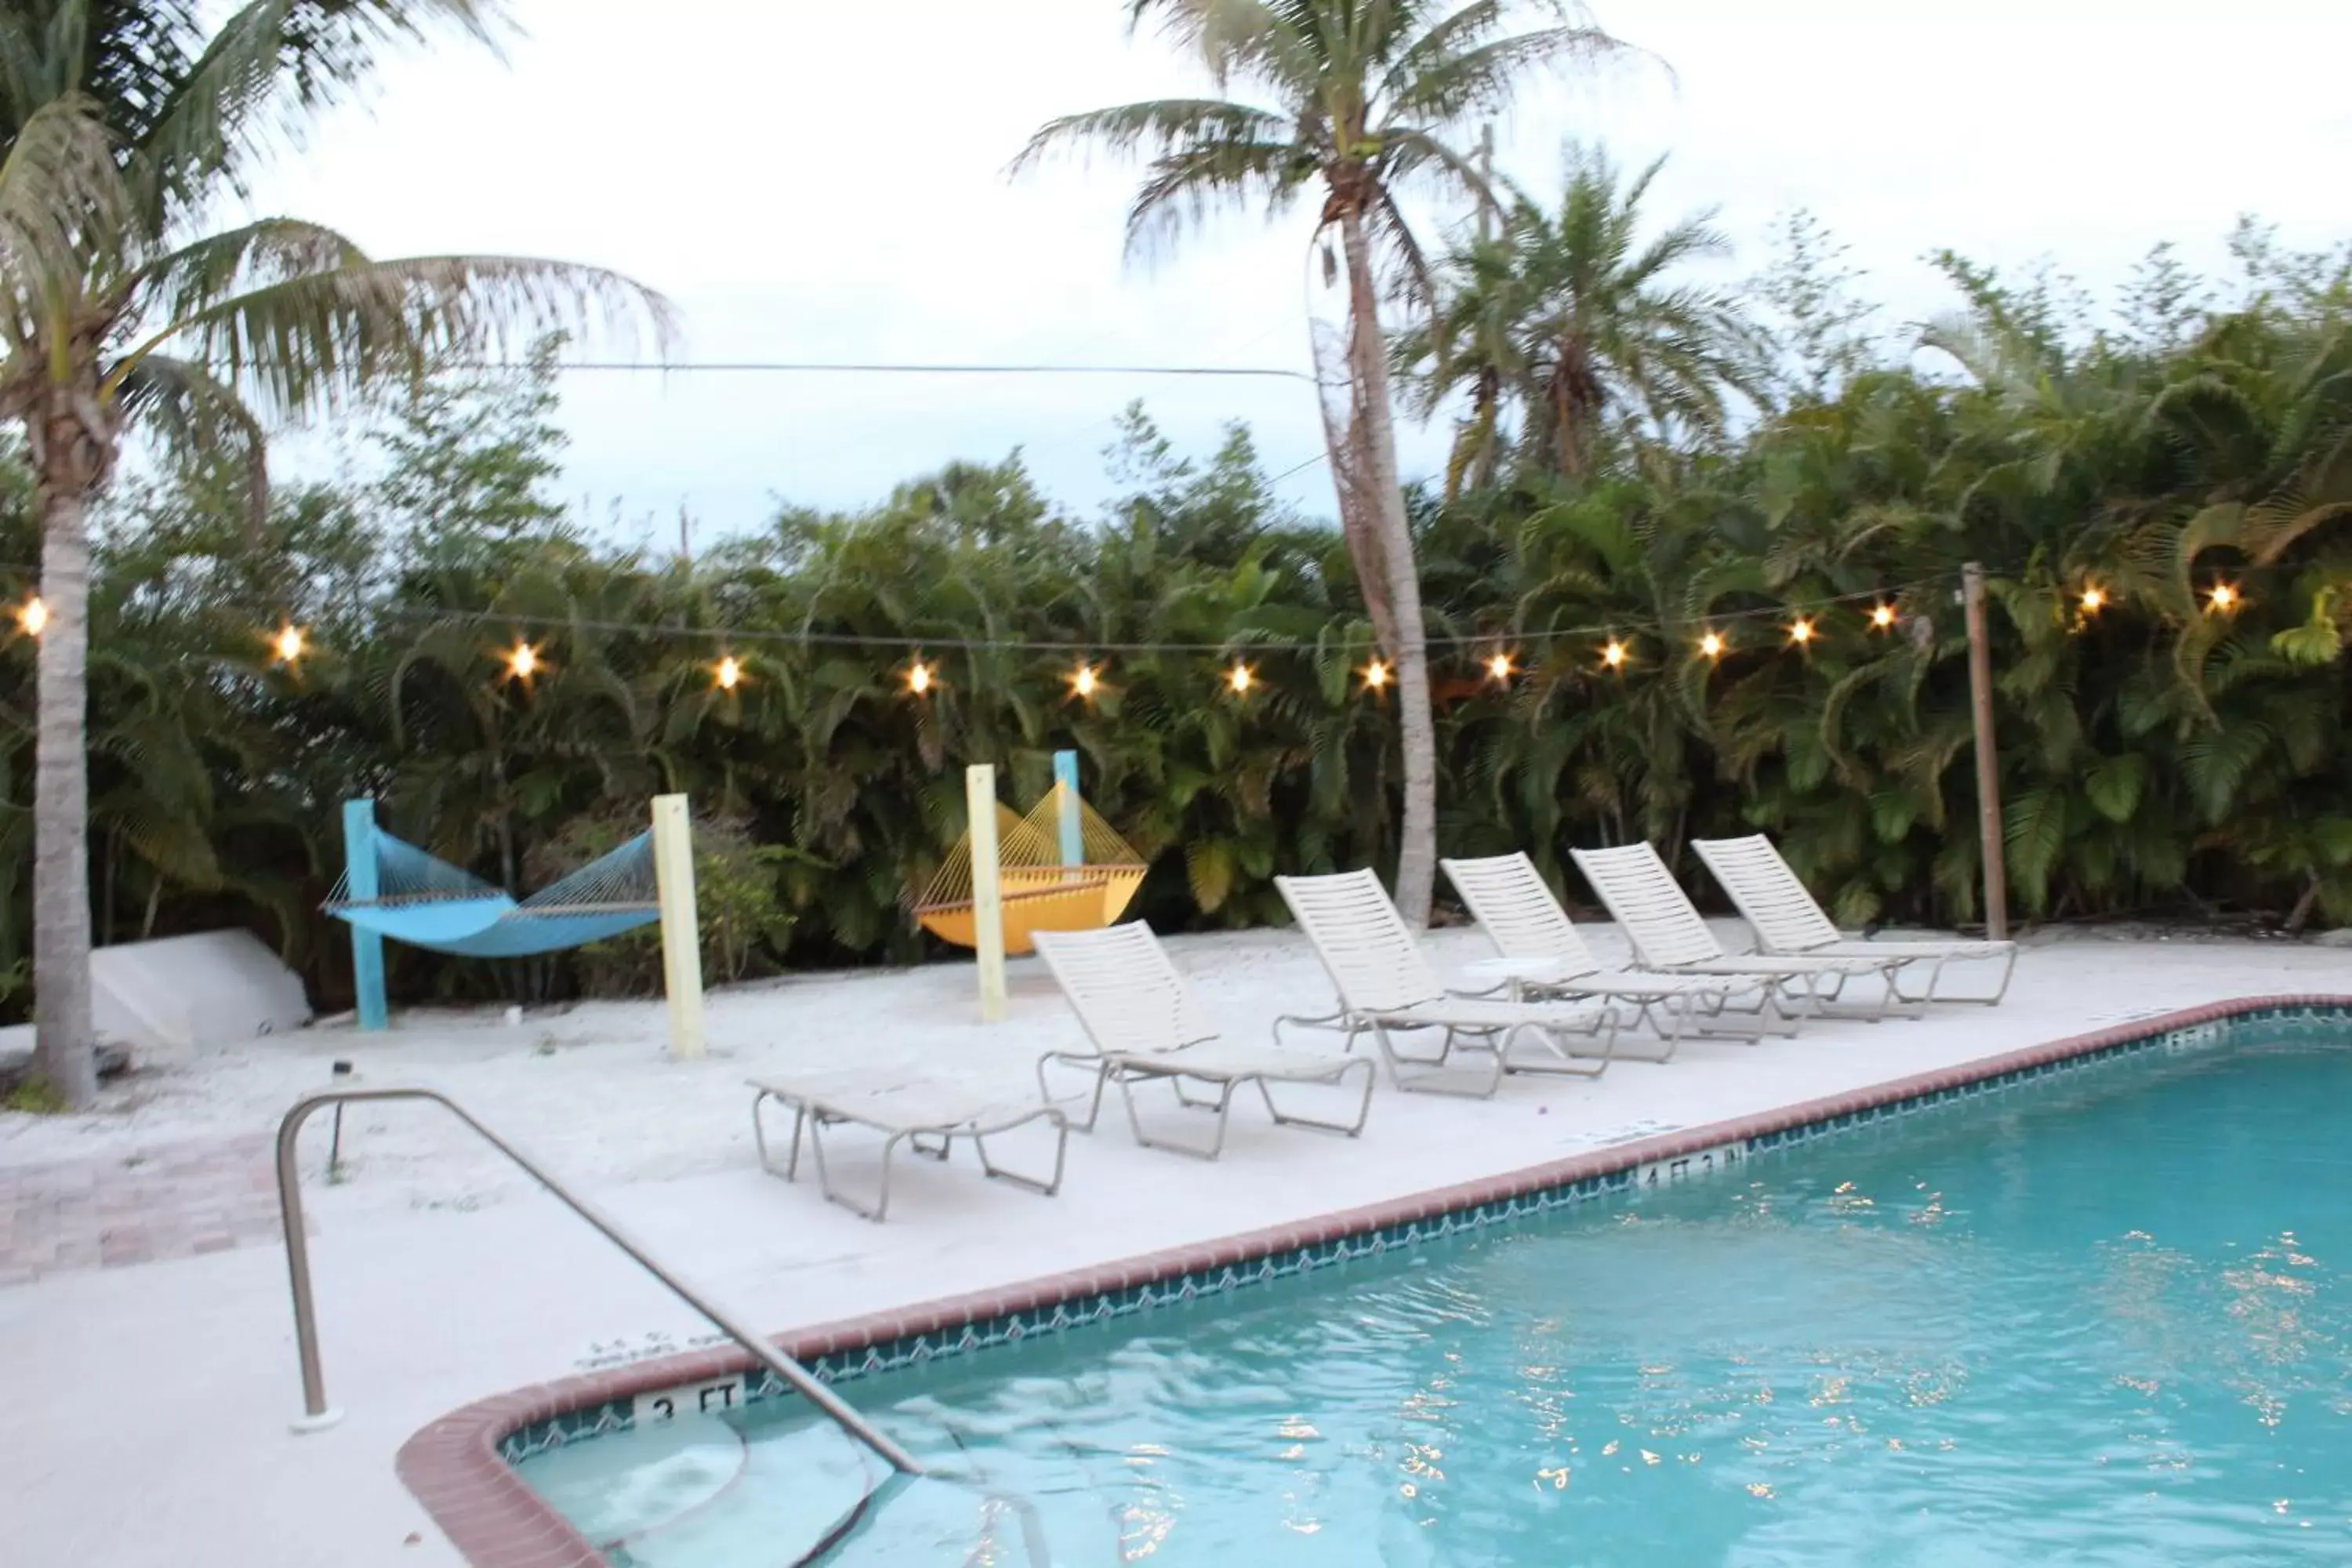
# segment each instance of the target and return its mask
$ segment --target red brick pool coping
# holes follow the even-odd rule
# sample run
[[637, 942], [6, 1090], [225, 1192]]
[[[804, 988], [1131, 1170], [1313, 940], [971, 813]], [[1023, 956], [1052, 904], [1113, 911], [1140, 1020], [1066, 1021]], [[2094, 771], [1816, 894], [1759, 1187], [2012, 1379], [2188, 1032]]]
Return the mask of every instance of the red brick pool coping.
[[[1287, 1252], [1811, 1124], [2251, 1012], [2296, 1008], [2352, 1009], [2352, 995], [2294, 994], [2235, 999], [2134, 1020], [2100, 1030], [1826, 1097], [1320, 1216], [810, 1328], [775, 1341], [786, 1353], [803, 1361]], [[646, 1393], [745, 1373], [755, 1363], [730, 1345], [574, 1376], [479, 1400], [429, 1424], [403, 1445], [395, 1463], [402, 1479], [473, 1568], [605, 1568], [608, 1560], [530, 1488], [502, 1457], [499, 1445], [509, 1434], [563, 1413]]]

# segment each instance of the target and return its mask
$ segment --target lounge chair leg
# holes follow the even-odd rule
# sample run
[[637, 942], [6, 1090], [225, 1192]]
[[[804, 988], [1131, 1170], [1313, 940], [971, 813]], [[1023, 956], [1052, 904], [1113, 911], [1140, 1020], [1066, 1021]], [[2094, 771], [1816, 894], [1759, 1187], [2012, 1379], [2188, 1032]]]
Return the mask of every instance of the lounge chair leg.
[[1230, 1099], [1230, 1089], [1223, 1095], [1212, 1099], [1196, 1099], [1186, 1093], [1183, 1086], [1185, 1079], [1180, 1075], [1171, 1075], [1171, 1079], [1177, 1100], [1186, 1108], [1205, 1110], [1222, 1110]]
[[[2001, 954], [2001, 984], [1993, 986], [1990, 996], [1939, 996], [1935, 993], [1943, 984], [1943, 972], [1948, 963], [1968, 963], [1979, 954], [1961, 954], [1960, 958], [1947, 954], [1933, 960], [1933, 969], [1928, 969], [1927, 990], [1916, 995], [1898, 990], [1895, 994], [1906, 1006], [1927, 1006], [1930, 1004], [1941, 1004], [1945, 1006], [2000, 1006], [2002, 997], [2009, 994], [2009, 976], [2018, 969], [2018, 949], [2011, 947], [2006, 954]], [[1928, 959], [1914, 959], [1926, 964]]]
[[[1441, 1094], [1463, 1098], [1490, 1098], [1496, 1092], [1505, 1076], [1502, 1052], [1492, 1051], [1493, 1072], [1484, 1087], [1448, 1087], [1434, 1081], [1436, 1074], [1444, 1070], [1444, 1063], [1453, 1047], [1454, 1030], [1448, 1026], [1446, 1050], [1436, 1058], [1401, 1058], [1394, 1048], [1386, 1027], [1375, 1022], [1368, 1026], [1389, 1068], [1391, 1085], [1400, 1091]], [[1408, 1079], [1400, 1063], [1428, 1069]]]
[[1276, 1045], [1283, 1044], [1283, 1029], [1286, 1025], [1297, 1027], [1344, 1032], [1347, 1036], [1347, 1049], [1352, 1050], [1355, 1036], [1361, 1031], [1350, 1020], [1347, 1012], [1343, 1009], [1328, 1016], [1305, 1016], [1288, 1015], [1278, 1016], [1274, 1022], [1272, 1032]]
[[1840, 1003], [1838, 999], [1851, 975], [1843, 973], [1828, 978], [1835, 983], [1825, 987], [1824, 975], [1817, 972], [1786, 977], [1786, 985], [1801, 984], [1806, 1003], [1805, 1016], [1814, 1020], [1832, 1019], [1879, 1023], [1895, 1016], [1916, 1017], [1916, 1008], [1895, 1005], [1900, 999], [1892, 973], [1901, 963], [1897, 963], [1881, 965], [1874, 971], [1882, 984], [1881, 995], [1874, 1002]]
[[772, 1090], [761, 1089], [755, 1093], [751, 1111], [756, 1150], [761, 1168], [770, 1174], [780, 1175], [787, 1181], [795, 1180], [803, 1129], [809, 1114], [804, 1107], [794, 1104], [793, 1131], [786, 1167], [782, 1171], [776, 1170], [769, 1151], [761, 1111], [764, 1104], [772, 1100], [789, 1104]]
[[[1685, 995], [1679, 1007], [1669, 1008], [1670, 1027], [1657, 1031], [1663, 1037], [1664, 1052], [1654, 1059], [1662, 1064], [1671, 1061], [1676, 1053], [1684, 1031], [1689, 1023], [1696, 998]], [[1645, 1003], [1643, 1015], [1643, 1021], [1650, 1022], [1651, 1005]]]
[[1051, 1178], [1044, 1181], [995, 1164], [989, 1156], [984, 1137], [974, 1133], [972, 1141], [985, 1175], [1043, 1195], [1051, 1196], [1057, 1193], [1064, 1175], [1070, 1124], [1066, 1117], [1047, 1107], [1041, 1111], [1054, 1123], [1056, 1136], [1056, 1151]]
[[825, 1197], [870, 1220], [879, 1223], [886, 1218], [890, 1193], [891, 1161], [898, 1144], [908, 1134], [898, 1132], [888, 1133], [883, 1143], [880, 1178], [877, 1202], [870, 1208], [834, 1184], [829, 1173], [824, 1152], [824, 1116], [818, 1114], [814, 1117], [809, 1140], [822, 1190]]
[[[1396, 1048], [1392, 1038], [1387, 1038], [1384, 1052], [1395, 1060], [1409, 1066], [1437, 1068], [1446, 1065], [1454, 1052], [1458, 1037], [1465, 1032], [1450, 1026], [1420, 1026], [1420, 1027], [1444, 1027], [1443, 1043], [1435, 1055], [1423, 1056], [1405, 1053]], [[1383, 1028], [1382, 1033], [1386, 1039], [1386, 1032]]]
[[1036, 1070], [1041, 1100], [1051, 1106], [1058, 1103], [1045, 1075], [1048, 1065], [1061, 1064], [1089, 1074], [1093, 1077], [1093, 1086], [1085, 1120], [1076, 1124], [1078, 1131], [1091, 1133], [1097, 1126], [1110, 1068], [1108, 1061], [1097, 1055], [1079, 1056], [1062, 1052], [1050, 1052], [1039, 1058]]
[[1990, 958], [1977, 960], [1975, 955], [1958, 957], [1947, 954], [1937, 958], [1924, 994], [1901, 994], [1900, 999], [1907, 1005], [1920, 1007], [1930, 1004], [1955, 1005], [1997, 1005], [2003, 1000], [2015, 967], [2016, 951], [2013, 947], [2009, 952], [2000, 956], [2003, 967], [1999, 983], [1990, 995], [1937, 995], [1946, 965], [1974, 961], [1990, 962]]
[[1351, 1138], [1358, 1136], [1368, 1121], [1369, 1109], [1377, 1080], [1377, 1068], [1369, 1060], [1349, 1061], [1327, 1081], [1336, 1089], [1345, 1089], [1348, 1073], [1362, 1067], [1362, 1088], [1355, 1118], [1349, 1122], [1285, 1113], [1278, 1109], [1268, 1080], [1262, 1077], [1254, 1079], [1271, 1120], [1278, 1125], [1304, 1127], [1312, 1130], [1335, 1132]]
[[[1612, 1011], [1605, 1036], [1599, 1036], [1603, 1046], [1596, 1060], [1588, 1052], [1584, 1059], [1594, 1059], [1592, 1067], [1574, 1066], [1579, 1057], [1566, 1046], [1564, 1034], [1553, 1027], [1533, 1023], [1515, 1025], [1504, 1034], [1497, 1055], [1504, 1071], [1554, 1076], [1570, 1076], [1591, 1079], [1602, 1076], [1612, 1058], [1617, 1029]], [[1510, 1049], [1519, 1037], [1531, 1030], [1560, 1061], [1560, 1065], [1525, 1066], [1510, 1062]]]
[[[1184, 1093], [1179, 1073], [1140, 1075], [1123, 1071], [1118, 1079], [1132, 1134], [1139, 1145], [1214, 1162], [1221, 1154], [1226, 1133], [1234, 1083], [1232, 1079], [1222, 1080], [1222, 1092], [1214, 1101], [1193, 1102]], [[1205, 1147], [1180, 1140], [1154, 1139], [1146, 1133], [1136, 1101], [1133, 1084], [1137, 1076], [1166, 1079], [1180, 1104], [1201, 1109], [1213, 1108], [1218, 1114], [1213, 1140]]]

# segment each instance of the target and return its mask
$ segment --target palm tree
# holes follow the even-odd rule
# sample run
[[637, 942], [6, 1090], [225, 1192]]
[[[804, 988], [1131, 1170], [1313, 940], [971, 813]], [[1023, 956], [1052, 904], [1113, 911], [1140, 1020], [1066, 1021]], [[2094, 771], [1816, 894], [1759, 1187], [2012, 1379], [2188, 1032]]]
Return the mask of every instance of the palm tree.
[[1458, 435], [1454, 472], [1492, 473], [1501, 401], [1514, 395], [1523, 405], [1522, 447], [1530, 464], [1580, 478], [1591, 473], [1597, 441], [1612, 414], [1655, 436], [1711, 437], [1722, 429], [1727, 393], [1749, 393], [1738, 322], [1727, 301], [1668, 276], [1691, 261], [1727, 256], [1729, 246], [1705, 212], [1685, 218], [1644, 242], [1641, 206], [1665, 160], [1655, 160], [1626, 182], [1601, 152], [1570, 148], [1568, 184], [1555, 213], [1522, 196], [1514, 202], [1497, 238], [1472, 240], [1442, 263], [1438, 300], [1426, 325], [1401, 338], [1396, 355], [1409, 373], [1418, 373], [1424, 414], [1466, 389], [1473, 411]]
[[1448, 135], [1504, 110], [1523, 74], [1549, 61], [1594, 59], [1623, 48], [1564, 0], [1543, 5], [1544, 24], [1516, 31], [1520, 5], [1496, 0], [1129, 0], [1130, 25], [1157, 13], [1181, 44], [1198, 51], [1222, 97], [1140, 102], [1065, 117], [1042, 127], [1014, 163], [1018, 170], [1055, 151], [1099, 146], [1149, 157], [1149, 175], [1129, 208], [1129, 252], [1171, 237], [1214, 207], [1262, 203], [1278, 216], [1311, 189], [1321, 192], [1317, 234], [1337, 229], [1348, 285], [1349, 324], [1346, 351], [1354, 405], [1348, 458], [1339, 470], [1342, 523], [1378, 634], [1395, 664], [1404, 763], [1404, 805], [1395, 899], [1410, 920], [1425, 921], [1435, 873], [1435, 750], [1422, 597], [1399, 479], [1386, 346], [1380, 324], [1375, 246], [1385, 248], [1408, 302], [1427, 301], [1430, 269], [1398, 204], [1399, 188], [1415, 182], [1492, 200], [1474, 161], [1449, 143]]
[[499, 353], [591, 317], [648, 320], [666, 340], [669, 310], [659, 298], [613, 274], [527, 258], [444, 257], [374, 261], [338, 233], [301, 221], [272, 218], [216, 231], [205, 220], [276, 141], [364, 78], [386, 45], [437, 23], [481, 35], [497, 16], [496, 0], [249, 0], [209, 29], [187, 0], [26, 0], [0, 16], [0, 417], [23, 422], [37, 481], [47, 623], [38, 657], [35, 858], [37, 1072], [71, 1105], [95, 1096], [90, 1012], [86, 742], [89, 505], [112, 476], [128, 430], [140, 424], [168, 447], [230, 447], [244, 454], [259, 500], [263, 421], [331, 411], [368, 383], [418, 373], [428, 355]]

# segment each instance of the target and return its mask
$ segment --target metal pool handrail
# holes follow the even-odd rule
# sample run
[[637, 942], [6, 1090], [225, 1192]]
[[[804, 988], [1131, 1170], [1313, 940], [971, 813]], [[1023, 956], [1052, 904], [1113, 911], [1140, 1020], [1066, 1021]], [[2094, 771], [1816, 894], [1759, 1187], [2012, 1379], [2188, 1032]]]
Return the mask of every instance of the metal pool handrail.
[[568, 1189], [548, 1171], [446, 1095], [425, 1087], [327, 1089], [299, 1099], [280, 1121], [276, 1142], [276, 1168], [304, 1393], [305, 1416], [294, 1425], [297, 1431], [319, 1430], [336, 1424], [341, 1414], [329, 1407], [325, 1396], [296, 1159], [297, 1135], [310, 1116], [325, 1106], [368, 1100], [418, 1100], [437, 1102], [513, 1162], [667, 1288], [843, 1428], [903, 1475], [923, 1475], [923, 1468], [800, 1364], [675, 1276], [600, 1209]]

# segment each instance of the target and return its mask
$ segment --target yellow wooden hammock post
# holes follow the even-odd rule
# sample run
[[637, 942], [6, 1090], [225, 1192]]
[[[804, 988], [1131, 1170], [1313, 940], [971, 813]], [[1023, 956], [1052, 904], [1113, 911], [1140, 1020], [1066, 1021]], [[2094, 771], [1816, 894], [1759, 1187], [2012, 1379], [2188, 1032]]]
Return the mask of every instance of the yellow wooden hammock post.
[[967, 867], [971, 886], [970, 907], [974, 946], [978, 961], [981, 1013], [983, 1023], [1002, 1023], [1007, 1016], [1006, 946], [1000, 873], [1001, 852], [996, 815], [1003, 809], [996, 798], [993, 765], [981, 764], [967, 769], [967, 793], [969, 816]]
[[704, 1056], [703, 994], [688, 797], [682, 793], [656, 796], [652, 803], [652, 826], [671, 1055], [677, 1059], [695, 1059]]

